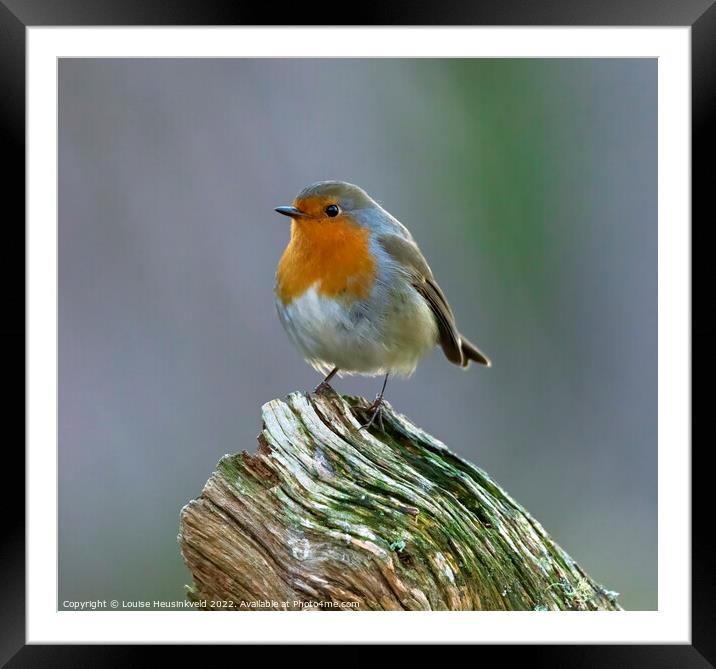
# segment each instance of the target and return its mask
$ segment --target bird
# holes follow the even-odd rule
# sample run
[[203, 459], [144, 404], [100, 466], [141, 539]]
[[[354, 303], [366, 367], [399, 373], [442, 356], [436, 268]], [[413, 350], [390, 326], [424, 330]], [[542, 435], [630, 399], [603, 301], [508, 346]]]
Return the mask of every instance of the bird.
[[430, 267], [409, 230], [359, 186], [347, 182], [334, 180], [312, 183], [301, 190], [290, 205], [278, 206], [275, 211], [291, 219], [290, 239], [278, 263], [274, 282], [275, 301], [278, 317], [289, 338], [310, 365], [326, 376], [314, 391], [326, 390], [335, 375], [355, 374], [384, 377], [382, 387], [369, 409], [368, 428], [380, 413], [389, 376], [410, 376], [422, 358], [439, 345], [449, 361], [463, 368], [474, 362], [490, 368], [491, 360], [458, 331], [454, 314]]

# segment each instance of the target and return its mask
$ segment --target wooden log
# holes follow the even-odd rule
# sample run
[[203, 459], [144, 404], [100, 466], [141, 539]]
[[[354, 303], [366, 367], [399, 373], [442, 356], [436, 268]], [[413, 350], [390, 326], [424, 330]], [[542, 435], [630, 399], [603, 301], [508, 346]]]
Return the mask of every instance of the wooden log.
[[483, 471], [450, 451], [446, 446], [385, 405], [382, 423], [363, 430], [368, 404], [363, 398], [340, 397], [330, 390], [319, 394], [292, 393], [284, 400], [272, 400], [262, 408], [263, 426], [257, 452], [223, 456], [199, 498], [188, 503], [181, 512], [179, 541], [182, 555], [194, 579], [187, 596], [208, 608], [254, 609], [467, 610], [620, 610], [615, 594], [594, 582], [547, 534], [538, 522]]

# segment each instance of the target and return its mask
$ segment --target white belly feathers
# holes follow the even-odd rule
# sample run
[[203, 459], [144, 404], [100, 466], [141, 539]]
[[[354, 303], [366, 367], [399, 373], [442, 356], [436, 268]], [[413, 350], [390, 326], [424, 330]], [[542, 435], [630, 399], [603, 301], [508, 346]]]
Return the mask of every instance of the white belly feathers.
[[392, 292], [380, 300], [384, 304], [380, 309], [373, 300], [356, 302], [348, 309], [342, 300], [321, 296], [314, 286], [286, 306], [278, 299], [277, 308], [280, 319], [288, 334], [310, 364], [323, 374], [338, 366], [341, 374], [356, 373], [367, 375], [391, 374], [408, 375], [413, 372], [420, 358], [436, 346], [438, 334], [434, 317], [428, 305], [416, 291], [407, 285], [399, 292]]

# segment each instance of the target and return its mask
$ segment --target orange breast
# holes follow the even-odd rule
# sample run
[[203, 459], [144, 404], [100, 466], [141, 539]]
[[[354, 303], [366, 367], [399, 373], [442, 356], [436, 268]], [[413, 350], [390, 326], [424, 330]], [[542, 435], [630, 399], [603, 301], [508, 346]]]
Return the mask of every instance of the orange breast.
[[372, 288], [376, 273], [375, 263], [369, 251], [369, 231], [340, 216], [330, 220], [317, 220], [305, 219], [292, 222], [291, 239], [279, 263], [276, 278], [276, 288], [279, 299], [286, 305], [304, 293], [315, 284], [320, 295], [336, 298], [361, 299], [368, 297]]

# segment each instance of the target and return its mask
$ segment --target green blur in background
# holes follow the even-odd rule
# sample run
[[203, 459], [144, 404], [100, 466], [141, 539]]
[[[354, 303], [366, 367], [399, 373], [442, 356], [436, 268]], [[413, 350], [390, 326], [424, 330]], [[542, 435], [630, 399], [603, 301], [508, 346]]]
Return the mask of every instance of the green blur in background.
[[[343, 179], [360, 185], [411, 229], [455, 311], [460, 329], [492, 358], [494, 368], [460, 371], [435, 351], [409, 380], [391, 381], [387, 396], [392, 405], [497, 479], [593, 578], [619, 593], [626, 609], [657, 608], [657, 60], [560, 60], [63, 59], [59, 67], [59, 601], [181, 599], [189, 579], [176, 544], [180, 508], [200, 490], [223, 453], [254, 449], [262, 403], [320, 381], [292, 347], [276, 319], [272, 291], [275, 266], [288, 239], [289, 228], [272, 207], [288, 203], [305, 184], [322, 179]], [[374, 396], [379, 381], [354, 377], [336, 381], [338, 392]]]

